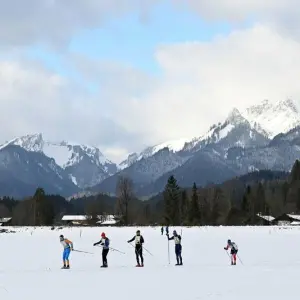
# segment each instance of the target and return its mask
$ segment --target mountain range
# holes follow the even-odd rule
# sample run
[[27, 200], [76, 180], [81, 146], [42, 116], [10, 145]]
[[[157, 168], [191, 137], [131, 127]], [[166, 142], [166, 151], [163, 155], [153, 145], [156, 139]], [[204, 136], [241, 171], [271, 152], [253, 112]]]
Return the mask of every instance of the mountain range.
[[225, 120], [210, 127], [207, 133], [191, 140], [183, 139], [172, 141], [149, 147], [140, 153], [133, 153], [125, 160], [118, 165], [107, 159], [97, 147], [90, 146], [67, 142], [56, 142], [45, 140], [41, 134], [29, 135], [13, 139], [0, 146], [0, 195], [8, 195], [16, 197], [24, 197], [32, 194], [37, 186], [43, 186], [48, 193], [58, 193], [64, 196], [79, 196], [102, 192], [114, 194], [118, 177], [122, 175], [133, 179], [136, 195], [148, 197], [162, 191], [169, 175], [174, 175], [181, 186], [190, 186], [194, 181], [199, 185], [219, 183], [230, 178], [253, 171], [265, 169], [280, 171], [290, 171], [294, 161], [300, 157], [300, 113], [294, 101], [288, 99], [274, 103], [267, 99], [240, 112], [237, 108], [232, 109]]

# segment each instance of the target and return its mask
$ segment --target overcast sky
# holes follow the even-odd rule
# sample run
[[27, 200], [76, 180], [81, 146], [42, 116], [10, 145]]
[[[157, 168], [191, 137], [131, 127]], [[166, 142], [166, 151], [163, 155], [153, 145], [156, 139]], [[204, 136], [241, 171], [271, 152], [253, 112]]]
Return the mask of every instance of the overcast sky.
[[0, 2], [0, 110], [1, 114], [0, 143], [21, 135], [41, 132], [47, 140], [67, 140], [98, 146], [107, 157], [117, 162], [125, 158], [127, 154], [167, 140], [201, 135], [215, 122], [221, 121], [234, 106], [241, 109], [265, 99], [274, 101], [292, 98], [298, 102], [300, 98], [300, 1], [292, 0], [213, 0], [176, 0], [172, 1], [148, 0], [11, 0]]

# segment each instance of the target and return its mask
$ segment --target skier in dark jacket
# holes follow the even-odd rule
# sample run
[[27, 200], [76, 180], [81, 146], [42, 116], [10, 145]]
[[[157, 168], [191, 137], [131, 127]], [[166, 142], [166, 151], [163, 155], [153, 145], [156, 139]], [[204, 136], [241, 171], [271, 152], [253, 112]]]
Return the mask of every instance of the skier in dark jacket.
[[[144, 238], [143, 237], [140, 233], [140, 230], [137, 230], [136, 235], [130, 240], [128, 240], [128, 243], [135, 241], [135, 251], [137, 263], [136, 267], [144, 267], [143, 249]], [[141, 263], [140, 265], [139, 256], [141, 259]]]
[[230, 251], [231, 257], [231, 265], [236, 265], [236, 258], [238, 251], [238, 246], [233, 242], [229, 239], [228, 238], [227, 245], [224, 249], [225, 250], [231, 249], [231, 253]]
[[107, 261], [107, 257], [109, 250], [109, 246], [110, 242], [108, 238], [106, 236], [104, 232], [101, 235], [101, 240], [98, 242], [93, 244], [93, 246], [101, 245], [103, 247], [102, 252], [102, 261], [103, 263], [101, 267], [103, 268], [107, 268], [108, 266]]
[[164, 231], [164, 227], [162, 225], [161, 230], [161, 235], [163, 235]]
[[166, 226], [166, 234], [168, 237], [169, 233], [169, 226]]
[[173, 231], [173, 236], [171, 237], [170, 238], [167, 234], [168, 240], [174, 240], [175, 242], [175, 251], [177, 263], [176, 266], [183, 265], [182, 261], [182, 257], [181, 252], [182, 254], [181, 236], [177, 234], [176, 230]]

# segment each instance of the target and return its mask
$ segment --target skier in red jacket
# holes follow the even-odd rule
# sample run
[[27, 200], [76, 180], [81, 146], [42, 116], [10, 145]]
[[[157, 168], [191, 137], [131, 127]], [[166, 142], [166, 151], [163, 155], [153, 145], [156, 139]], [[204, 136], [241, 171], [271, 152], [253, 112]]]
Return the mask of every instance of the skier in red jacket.
[[236, 258], [238, 251], [238, 246], [233, 242], [229, 239], [228, 238], [227, 245], [227, 246], [223, 248], [226, 250], [231, 249], [231, 253], [230, 251], [231, 257], [231, 265], [236, 265]]

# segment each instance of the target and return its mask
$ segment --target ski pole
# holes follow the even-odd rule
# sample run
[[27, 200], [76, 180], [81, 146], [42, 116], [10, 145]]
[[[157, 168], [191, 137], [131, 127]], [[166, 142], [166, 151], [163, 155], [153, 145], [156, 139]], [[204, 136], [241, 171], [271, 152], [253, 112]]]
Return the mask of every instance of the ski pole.
[[[121, 251], [111, 247], [109, 247], [110, 250], [115, 251], [120, 253], [125, 254], [125, 253]], [[99, 247], [104, 247], [101, 245], [96, 245]]]
[[[144, 250], [148, 252], [152, 257], [154, 255], [148, 251], [144, 246], [143, 248]], [[136, 247], [130, 243], [129, 244], [134, 248]]]
[[108, 248], [114, 251], [118, 252], [122, 254], [126, 254], [125, 253], [121, 251], [111, 247]]
[[144, 247], [145, 250], [152, 256], [154, 255], [148, 250]]
[[95, 254], [93, 253], [79, 250], [74, 250], [73, 248], [73, 251], [82, 253], [91, 254]]
[[228, 252], [226, 251], [225, 251], [230, 260], [231, 261], [232, 261], [230, 256]]
[[242, 265], [244, 265], [238, 254], [237, 255], [237, 256]]
[[168, 242], [168, 261], [170, 265], [170, 256], [169, 243], [169, 239]]

